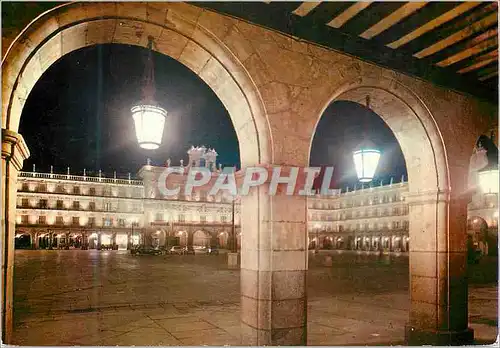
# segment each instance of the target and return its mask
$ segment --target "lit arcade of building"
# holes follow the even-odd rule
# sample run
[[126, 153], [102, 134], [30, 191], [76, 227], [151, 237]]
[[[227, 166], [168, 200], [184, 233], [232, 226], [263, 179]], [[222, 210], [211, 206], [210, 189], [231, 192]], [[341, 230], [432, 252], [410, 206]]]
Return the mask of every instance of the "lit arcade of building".
[[[233, 231], [233, 211], [235, 236], [239, 247], [240, 241], [240, 204], [222, 193], [212, 198], [203, 187], [190, 196], [182, 196], [186, 176], [171, 174], [181, 187], [180, 194], [165, 200], [157, 191], [155, 171], [162, 171], [164, 167], [154, 166], [148, 163], [138, 173], [140, 180], [109, 178], [97, 176], [62, 174], [30, 172], [21, 172], [18, 181], [16, 240], [17, 247], [40, 248], [52, 247], [129, 249], [133, 245], [144, 244], [156, 247], [168, 247], [172, 245], [216, 246], [228, 249]], [[409, 251], [409, 232], [408, 207], [404, 197], [409, 188], [403, 177], [401, 182], [377, 186], [367, 185], [342, 191], [337, 189], [332, 196], [313, 195], [308, 201], [309, 249], [328, 249], [403, 252]], [[471, 242], [485, 254], [495, 254], [498, 235], [498, 194], [477, 192], [468, 207], [469, 222], [468, 227]], [[188, 152], [189, 157], [187, 166], [203, 166], [210, 169], [215, 178], [222, 168], [216, 166], [217, 152], [203, 147], [192, 147]]]

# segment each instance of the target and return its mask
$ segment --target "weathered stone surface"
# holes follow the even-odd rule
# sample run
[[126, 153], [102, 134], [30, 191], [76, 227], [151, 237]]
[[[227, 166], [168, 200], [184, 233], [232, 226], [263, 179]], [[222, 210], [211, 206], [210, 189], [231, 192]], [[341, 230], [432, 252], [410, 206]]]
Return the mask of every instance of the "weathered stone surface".
[[224, 42], [240, 61], [244, 61], [255, 51], [250, 43], [239, 31], [237, 27], [233, 25], [229, 30], [228, 34], [224, 36]]
[[214, 12], [205, 10], [199, 15], [198, 24], [206, 30], [212, 34], [220, 40], [224, 40], [224, 39], [234, 25], [235, 24], [235, 20], [224, 16], [222, 17]]
[[38, 51], [37, 55], [39, 60], [40, 60], [40, 64], [42, 71], [46, 70], [57, 60], [62, 56], [62, 44], [61, 46], [62, 37], [61, 32], [48, 40]]
[[113, 42], [118, 43], [126, 43], [136, 45], [138, 44], [143, 34], [145, 29], [145, 25], [143, 22], [135, 21], [128, 19], [121, 19], [116, 21], [116, 24], [113, 36]]
[[167, 29], [163, 29], [159, 39], [155, 41], [155, 46], [158, 51], [171, 57], [175, 59], [179, 58], [187, 44], [189, 40], [186, 37], [179, 34], [174, 31]]
[[179, 58], [179, 61], [190, 68], [194, 73], [199, 74], [201, 70], [207, 63], [210, 58], [210, 54], [200, 46], [193, 41], [189, 41], [184, 48]]
[[62, 47], [61, 46], [62, 55], [68, 54], [73, 51], [86, 46], [86, 37], [87, 23], [81, 23], [83, 24], [78, 24], [69, 28], [61, 33], [62, 37], [61, 41]]
[[[118, 41], [114, 41], [114, 35], [116, 28], [120, 25], [118, 21], [113, 19], [108, 19], [104, 20], [98, 20], [87, 23], [86, 40], [86, 44], [87, 46], [104, 43], [117, 42], [124, 43], [125, 41], [118, 37], [116, 38], [121, 40]], [[124, 29], [120, 32], [125, 33]], [[138, 42], [138, 39], [133, 41]]]

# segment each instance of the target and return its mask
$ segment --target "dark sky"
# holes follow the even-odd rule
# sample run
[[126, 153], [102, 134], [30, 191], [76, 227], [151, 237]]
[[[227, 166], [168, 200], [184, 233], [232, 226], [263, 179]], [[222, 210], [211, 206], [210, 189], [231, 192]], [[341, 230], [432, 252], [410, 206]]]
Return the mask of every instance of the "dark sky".
[[347, 185], [351, 187], [358, 182], [353, 161], [353, 150], [362, 142], [363, 130], [368, 136], [370, 141], [374, 143], [382, 153], [375, 176], [375, 181], [384, 180], [387, 184], [392, 176], [395, 182], [399, 182], [403, 173], [407, 181], [407, 175], [405, 161], [399, 145], [391, 130], [379, 116], [362, 105], [347, 101], [338, 101], [331, 104], [325, 111], [317, 126], [312, 145], [310, 161], [310, 166], [335, 166], [333, 180], [336, 187], [344, 189]]
[[124, 175], [129, 172], [134, 175], [149, 156], [155, 164], [163, 164], [170, 156], [173, 164], [178, 164], [180, 159], [187, 159], [186, 152], [191, 145], [203, 145], [216, 148], [219, 154], [219, 161], [224, 165], [239, 165], [239, 149], [235, 131], [225, 108], [210, 88], [190, 70], [175, 60], [160, 54], [154, 54], [156, 87], [156, 99], [167, 110], [168, 114], [161, 147], [157, 150], [151, 151], [140, 149], [137, 143], [133, 122], [130, 113], [130, 107], [141, 98], [142, 79], [147, 50], [137, 47], [116, 44], [94, 46], [73, 52], [57, 62], [44, 74], [30, 94], [22, 115], [20, 130], [26, 140], [32, 155], [23, 168], [30, 171], [34, 162], [41, 171], [48, 171], [51, 165], [59, 172], [66, 172], [66, 167], [71, 166], [71, 172], [82, 172], [84, 168], [95, 171], [101, 169], [105, 173], [112, 174], [114, 170]]
[[[156, 87], [156, 99], [168, 112], [162, 146], [157, 150], [151, 151], [140, 149], [136, 140], [130, 108], [141, 96], [141, 84], [147, 50], [137, 47], [113, 44], [95, 46], [79, 50], [65, 56], [57, 62], [44, 74], [30, 94], [22, 114], [20, 132], [25, 138], [32, 155], [25, 163], [24, 170], [31, 171], [34, 162], [38, 171], [48, 172], [52, 164], [55, 172], [64, 173], [69, 165], [72, 173], [96, 172], [100, 169], [109, 176], [116, 170], [119, 176], [125, 177], [129, 171], [134, 175], [150, 156], [154, 164], [163, 164], [170, 157], [174, 165], [187, 158], [186, 152], [191, 145], [202, 145], [215, 148], [219, 154], [218, 161], [224, 165], [239, 165], [239, 148], [235, 132], [226, 109], [209, 87], [191, 71], [175, 60], [160, 54], [154, 54]], [[336, 186], [352, 185], [357, 181], [352, 158], [352, 151], [360, 141], [363, 123], [366, 119], [371, 139], [383, 152], [377, 175], [386, 180], [393, 175], [397, 182], [406, 171], [404, 160], [398, 144], [391, 131], [379, 117], [360, 105], [349, 102], [335, 102], [326, 110], [318, 125], [312, 148], [311, 165], [335, 165], [334, 180]]]

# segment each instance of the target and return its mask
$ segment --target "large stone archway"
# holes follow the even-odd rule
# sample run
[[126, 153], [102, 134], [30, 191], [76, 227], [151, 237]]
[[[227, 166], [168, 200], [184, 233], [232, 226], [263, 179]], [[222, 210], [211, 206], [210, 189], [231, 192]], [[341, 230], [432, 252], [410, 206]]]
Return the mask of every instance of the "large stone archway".
[[[230, 113], [239, 141], [242, 167], [259, 163], [282, 166], [283, 177], [291, 166], [307, 167], [313, 130], [323, 110], [333, 99], [355, 100], [366, 92], [372, 93], [374, 111], [385, 118], [402, 145], [410, 176], [410, 214], [423, 216], [419, 221], [411, 218], [412, 243], [411, 247], [412, 301], [410, 326], [423, 343], [462, 342], [462, 334], [467, 335], [467, 295], [462, 266], [465, 247], [466, 205], [468, 198], [465, 190], [470, 150], [481, 129], [485, 129], [491, 120], [492, 107], [471, 98], [303, 41], [242, 21], [182, 3], [71, 3], [62, 5], [38, 17], [14, 40], [2, 62], [2, 195], [4, 199], [4, 263], [2, 303], [6, 304], [2, 317], [8, 342], [11, 315], [13, 250], [16, 184], [17, 174], [29, 153], [21, 136], [17, 134], [22, 107], [30, 91], [43, 72], [54, 62], [65, 54], [82, 47], [105, 43], [123, 43], [145, 47], [149, 35], [154, 37], [158, 51], [185, 64], [211, 87]], [[307, 311], [306, 277], [307, 263], [307, 213], [305, 197], [280, 195], [269, 198], [261, 188], [242, 198], [241, 313], [243, 343], [249, 345], [290, 345], [306, 343]], [[417, 152], [403, 138], [413, 138], [424, 147]]]
[[[412, 90], [396, 80], [382, 76], [372, 76], [367, 74], [347, 82], [339, 87], [318, 114], [318, 124], [321, 116], [330, 103], [341, 100], [351, 101], [363, 105], [367, 95], [370, 95], [370, 109], [381, 117], [393, 132], [400, 146], [404, 156], [408, 173], [409, 191], [404, 197], [409, 206], [409, 232], [412, 242], [410, 248], [410, 316], [406, 334], [407, 340], [414, 343], [425, 343], [444, 344], [450, 339], [454, 342], [465, 340], [472, 341], [472, 331], [468, 329], [467, 283], [465, 270], [467, 261], [466, 243], [467, 239], [465, 211], [469, 197], [463, 175], [465, 168], [455, 168], [452, 178], [445, 145], [435, 119], [429, 109]], [[455, 189], [451, 191], [452, 183]]]
[[[189, 5], [177, 3], [73, 3], [59, 6], [41, 15], [22, 31], [9, 48], [2, 62], [2, 144], [2, 194], [5, 205], [3, 224], [5, 232], [2, 255], [7, 257], [3, 260], [2, 317], [4, 342], [9, 342], [11, 338], [12, 319], [13, 253], [14, 249], [16, 185], [17, 173], [22, 167], [22, 161], [30, 155], [21, 135], [17, 134], [23, 106], [30, 92], [42, 74], [55, 62], [66, 54], [78, 49], [98, 44], [111, 43], [126, 44], [146, 47], [148, 36], [154, 37], [154, 49], [175, 59], [189, 68], [203, 80], [215, 93], [227, 109], [238, 137], [242, 167], [271, 162], [271, 138], [263, 104], [256, 86], [233, 52], [220, 42], [215, 34], [203, 26], [212, 22], [211, 13]], [[242, 207], [248, 215], [259, 216], [260, 205], [255, 195], [246, 199]]]

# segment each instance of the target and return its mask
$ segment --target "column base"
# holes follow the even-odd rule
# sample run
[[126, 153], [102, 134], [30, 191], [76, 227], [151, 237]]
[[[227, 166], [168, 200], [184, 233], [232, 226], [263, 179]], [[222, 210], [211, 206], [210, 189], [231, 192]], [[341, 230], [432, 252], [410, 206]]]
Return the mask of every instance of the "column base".
[[227, 254], [228, 256], [228, 267], [231, 268], [239, 268], [240, 266], [240, 255], [239, 253], [235, 253], [231, 252]]
[[423, 330], [407, 325], [405, 327], [405, 341], [407, 345], [418, 346], [424, 345], [443, 346], [452, 346], [469, 345], [473, 343], [474, 337], [474, 332], [470, 327], [463, 331], [437, 331]]

